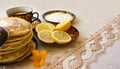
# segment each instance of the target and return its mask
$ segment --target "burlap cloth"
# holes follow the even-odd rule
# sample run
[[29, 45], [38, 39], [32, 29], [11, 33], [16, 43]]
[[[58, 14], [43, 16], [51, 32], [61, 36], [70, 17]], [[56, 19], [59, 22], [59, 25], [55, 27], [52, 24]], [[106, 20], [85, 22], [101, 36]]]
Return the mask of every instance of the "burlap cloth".
[[[120, 35], [120, 16], [118, 16], [105, 26], [100, 29], [92, 35], [86, 40], [82, 39], [82, 37], [77, 39], [77, 40], [71, 43], [70, 44], [57, 46], [58, 45], [53, 46], [55, 45], [46, 44], [39, 42], [39, 46], [38, 48], [40, 51], [44, 49], [47, 50], [48, 54], [46, 59], [45, 62], [44, 66], [43, 66], [37, 69], [87, 69], [89, 68], [89, 64], [95, 62], [98, 58], [99, 55], [103, 54], [106, 50], [107, 47], [112, 46], [113, 46], [114, 42], [118, 40]], [[13, 64], [9, 65], [2, 66], [1, 68], [8, 69], [32, 69], [34, 68], [32, 63], [30, 59], [28, 57], [27, 59], [18, 63]]]

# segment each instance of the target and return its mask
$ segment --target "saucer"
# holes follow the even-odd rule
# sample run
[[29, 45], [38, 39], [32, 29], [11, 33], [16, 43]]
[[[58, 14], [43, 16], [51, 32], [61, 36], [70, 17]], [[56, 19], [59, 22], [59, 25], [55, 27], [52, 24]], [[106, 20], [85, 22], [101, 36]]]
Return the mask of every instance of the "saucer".
[[71, 43], [75, 41], [75, 39], [76, 41], [79, 36], [79, 31], [73, 26], [71, 26], [66, 32], [70, 35], [72, 39], [69, 43], [61, 44], [53, 43], [51, 44], [43, 42], [40, 40], [39, 39], [37, 35], [37, 32], [34, 30], [33, 29], [34, 34], [38, 40], [42, 43], [47, 44], [53, 46], [59, 46]]

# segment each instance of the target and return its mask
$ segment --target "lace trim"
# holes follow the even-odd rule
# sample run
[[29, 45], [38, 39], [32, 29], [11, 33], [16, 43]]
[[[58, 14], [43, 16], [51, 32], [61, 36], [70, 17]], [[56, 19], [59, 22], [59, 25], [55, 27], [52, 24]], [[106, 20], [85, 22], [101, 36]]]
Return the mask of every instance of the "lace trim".
[[68, 56], [67, 54], [67, 57], [62, 60], [60, 61], [62, 62], [56, 62], [56, 65], [52, 65], [49, 67], [44, 66], [43, 69], [79, 69], [77, 68], [82, 69], [88, 69], [90, 63], [97, 61], [98, 56], [104, 53], [106, 48], [113, 45], [114, 42], [118, 39], [119, 39], [120, 35], [120, 16], [117, 17], [108, 24], [102, 28], [88, 39], [85, 43], [83, 43], [82, 47], [80, 46], [76, 46], [79, 48], [74, 49], [71, 53], [70, 52]]

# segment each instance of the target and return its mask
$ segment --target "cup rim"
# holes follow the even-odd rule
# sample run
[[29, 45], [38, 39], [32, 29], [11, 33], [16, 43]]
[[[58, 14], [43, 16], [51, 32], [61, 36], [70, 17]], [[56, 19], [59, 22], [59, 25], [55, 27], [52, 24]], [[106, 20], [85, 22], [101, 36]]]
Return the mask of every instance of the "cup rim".
[[[16, 11], [16, 12], [22, 10], [20, 11], [24, 10], [22, 11], [27, 11], [27, 13], [25, 13], [25, 14], [29, 13], [33, 12], [33, 9], [29, 7], [23, 6], [19, 6], [21, 7], [13, 7], [6, 10], [6, 13], [9, 15], [19, 15], [19, 14], [12, 14]], [[25, 15], [24, 14], [20, 14], [21, 15]]]

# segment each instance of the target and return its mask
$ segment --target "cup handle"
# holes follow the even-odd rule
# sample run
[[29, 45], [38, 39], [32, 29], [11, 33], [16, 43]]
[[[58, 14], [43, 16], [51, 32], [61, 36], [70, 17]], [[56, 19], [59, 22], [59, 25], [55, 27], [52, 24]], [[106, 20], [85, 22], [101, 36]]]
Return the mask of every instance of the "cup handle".
[[[33, 19], [32, 22], [36, 21], [37, 20], [41, 22], [41, 20], [39, 18], [39, 14], [37, 12], [33, 12]], [[36, 16], [35, 18], [34, 16], [35, 14]]]

